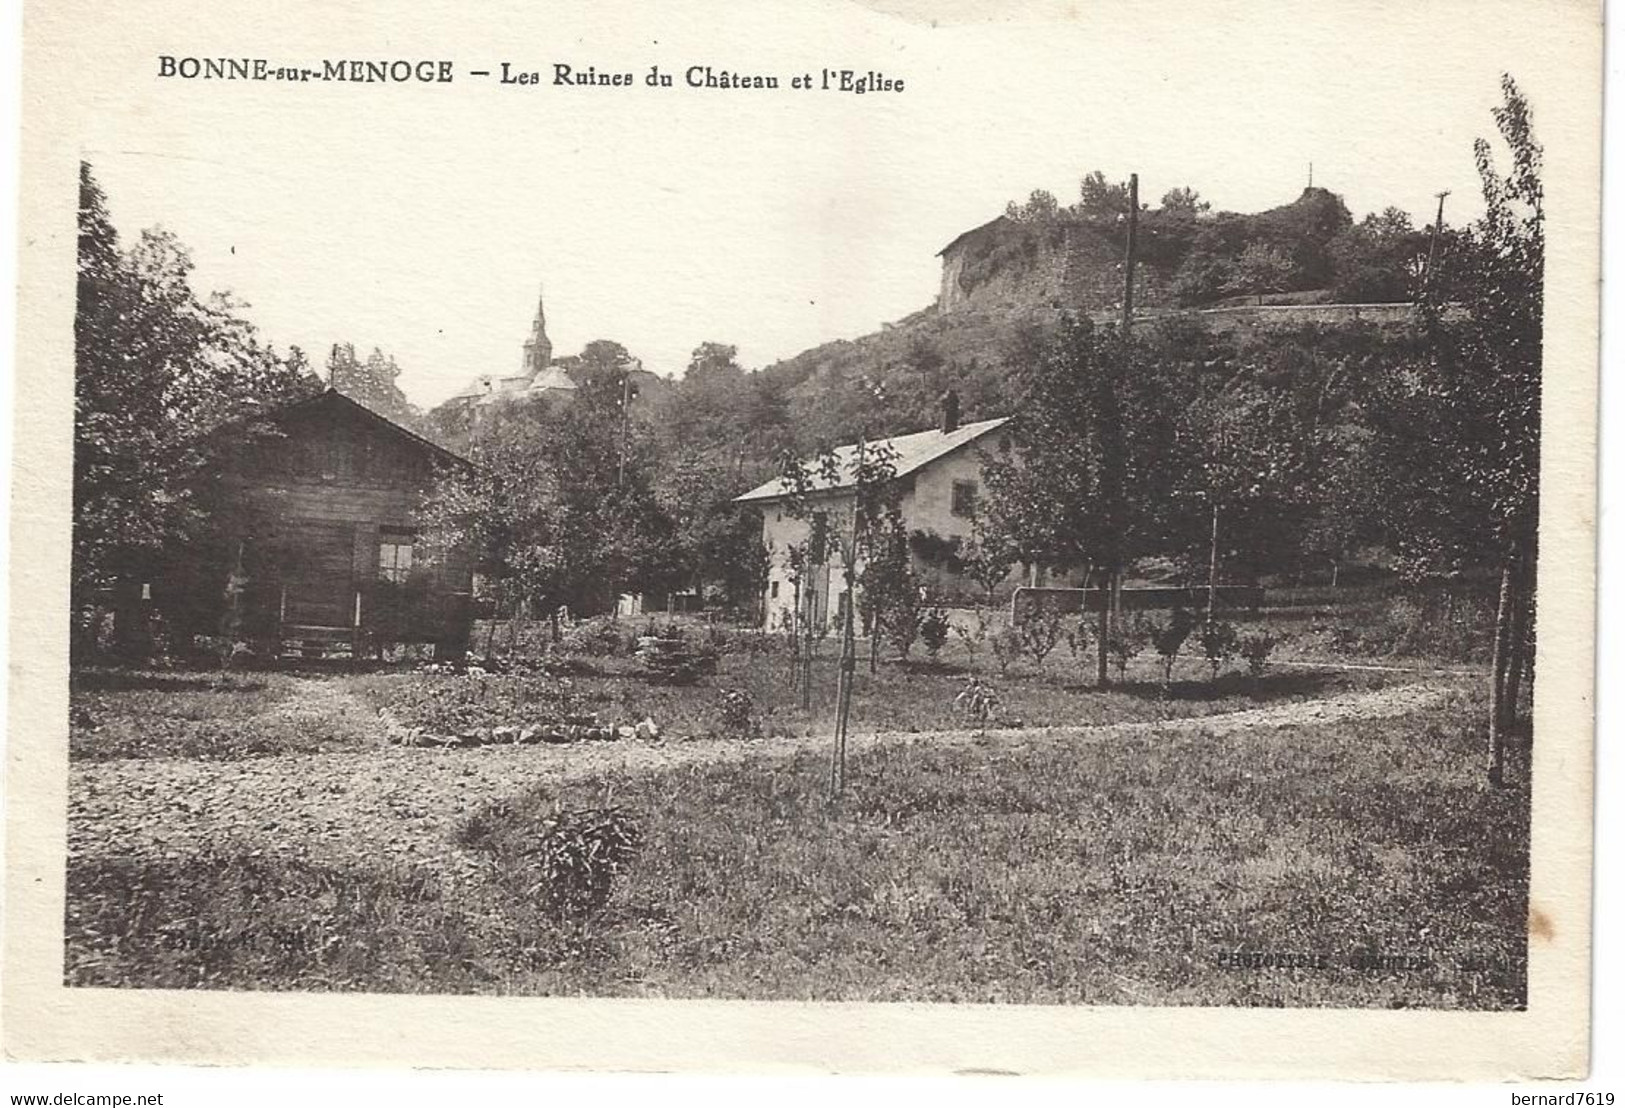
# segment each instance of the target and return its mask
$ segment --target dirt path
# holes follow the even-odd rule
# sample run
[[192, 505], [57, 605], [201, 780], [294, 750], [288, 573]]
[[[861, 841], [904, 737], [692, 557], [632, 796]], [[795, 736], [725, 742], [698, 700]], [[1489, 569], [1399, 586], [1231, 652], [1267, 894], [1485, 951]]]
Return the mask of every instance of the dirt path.
[[[278, 756], [230, 762], [138, 759], [74, 764], [69, 771], [69, 856], [183, 857], [204, 846], [309, 856], [326, 860], [392, 861], [427, 864], [454, 881], [479, 869], [477, 858], [455, 847], [450, 837], [461, 820], [487, 803], [542, 783], [563, 781], [616, 770], [647, 771], [828, 748], [828, 736], [748, 742], [713, 740], [670, 743], [593, 743], [564, 746], [492, 746], [463, 750], [388, 748], [351, 752]], [[1437, 704], [1450, 695], [1446, 688], [1416, 684], [1194, 718], [1076, 728], [1043, 728], [989, 732], [990, 740], [1006, 746], [1100, 742], [1128, 734], [1205, 732], [1217, 736], [1258, 729], [1398, 716]], [[853, 735], [853, 751], [885, 744], [959, 745], [978, 740], [976, 731]]]

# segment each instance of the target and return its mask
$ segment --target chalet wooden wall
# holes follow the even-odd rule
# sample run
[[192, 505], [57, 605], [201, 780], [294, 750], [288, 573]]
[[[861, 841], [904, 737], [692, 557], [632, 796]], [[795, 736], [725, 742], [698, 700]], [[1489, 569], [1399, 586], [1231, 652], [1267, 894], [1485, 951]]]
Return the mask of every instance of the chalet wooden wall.
[[[238, 608], [243, 636], [260, 640], [341, 629], [360, 630], [360, 649], [388, 641], [433, 641], [448, 649], [462, 649], [470, 624], [471, 564], [461, 550], [440, 551], [431, 559], [420, 528], [419, 510], [440, 466], [459, 464], [459, 460], [334, 392], [291, 407], [273, 420], [274, 433], [255, 436], [232, 452], [222, 467], [214, 509], [221, 544], [212, 573], [206, 565], [196, 586], [219, 599], [200, 608], [218, 623], [227, 611], [226, 584], [239, 558], [247, 578]], [[405, 586], [380, 579], [380, 542], [390, 538], [413, 543], [414, 572]]]

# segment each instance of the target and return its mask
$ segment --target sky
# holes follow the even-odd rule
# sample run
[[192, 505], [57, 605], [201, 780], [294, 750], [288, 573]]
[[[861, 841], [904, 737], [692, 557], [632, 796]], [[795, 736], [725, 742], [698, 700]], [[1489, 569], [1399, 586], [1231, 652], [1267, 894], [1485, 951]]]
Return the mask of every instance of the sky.
[[[1438, 191], [1448, 189], [1447, 221], [1467, 220], [1481, 209], [1471, 141], [1493, 134], [1501, 71], [1520, 77], [1542, 128], [1542, 92], [1563, 73], [1549, 62], [1562, 31], [1494, 5], [1350, 3], [1332, 8], [1166, 4], [1096, 7], [1061, 24], [1016, 21], [936, 26], [833, 2], [729, 8], [727, 19], [695, 6], [575, 9], [492, 5], [475, 21], [441, 4], [407, 18], [361, 3], [325, 11], [319, 36], [291, 4], [249, 19], [199, 12], [193, 26], [153, 28], [138, 3], [114, 11], [84, 60], [104, 74], [82, 143], [124, 236], [161, 223], [193, 251], [195, 287], [233, 291], [269, 342], [301, 345], [317, 363], [335, 341], [394, 354], [408, 398], [430, 407], [480, 373], [514, 373], [541, 287], [556, 356], [603, 337], [621, 342], [655, 372], [680, 372], [701, 341], [737, 344], [742, 364], [757, 368], [822, 342], [861, 335], [933, 303], [943, 244], [1039, 187], [1070, 203], [1085, 172], [1140, 176], [1143, 201], [1188, 184], [1219, 209], [1254, 211], [1292, 201], [1309, 181], [1342, 194], [1355, 217], [1393, 204], [1429, 223]], [[158, 54], [284, 58], [451, 58], [457, 76], [451, 85], [373, 86], [186, 81], [156, 78]], [[858, 95], [788, 89], [790, 77], [828, 67], [902, 78], [905, 90]], [[682, 76], [689, 65], [780, 77], [779, 91], [686, 89]], [[554, 62], [635, 75], [631, 88], [561, 87], [549, 84]], [[463, 74], [502, 64], [543, 75], [541, 86], [504, 86]], [[641, 81], [653, 64], [676, 76], [676, 87], [650, 90]]]

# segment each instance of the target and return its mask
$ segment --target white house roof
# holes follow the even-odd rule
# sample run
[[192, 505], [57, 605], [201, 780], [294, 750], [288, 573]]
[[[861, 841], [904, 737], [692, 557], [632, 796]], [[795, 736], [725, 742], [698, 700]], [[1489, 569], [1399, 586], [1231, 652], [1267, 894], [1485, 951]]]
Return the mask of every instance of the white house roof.
[[[903, 477], [975, 441], [1009, 421], [1007, 417], [964, 425], [946, 434], [939, 428], [894, 437], [869, 444], [869, 449], [888, 444], [894, 453], [893, 463], [896, 477]], [[852, 472], [859, 444], [847, 444], [834, 449], [839, 478], [831, 483], [818, 471], [817, 465], [808, 465], [811, 492], [827, 492], [852, 487], [855, 483]], [[775, 478], [735, 498], [735, 502], [772, 501], [786, 496], [791, 490], [784, 478]]]

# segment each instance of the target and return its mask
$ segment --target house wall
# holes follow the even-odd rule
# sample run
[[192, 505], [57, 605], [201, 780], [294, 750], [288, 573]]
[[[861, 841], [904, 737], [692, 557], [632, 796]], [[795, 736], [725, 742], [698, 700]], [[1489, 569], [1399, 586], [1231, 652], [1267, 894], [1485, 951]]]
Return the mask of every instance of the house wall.
[[[791, 548], [808, 540], [813, 526], [810, 518], [798, 518], [785, 511], [780, 501], [761, 505], [763, 520], [763, 540], [771, 553], [767, 590], [764, 602], [764, 626], [769, 629], [787, 627], [795, 607], [797, 593], [788, 562], [788, 553]], [[845, 563], [839, 549], [832, 549], [825, 565], [816, 567], [803, 579], [803, 590], [809, 587], [815, 597], [818, 616], [828, 624], [839, 611], [839, 597], [844, 594]], [[813, 501], [812, 511], [828, 512], [832, 532], [850, 527], [852, 496], [820, 496]]]
[[[959, 481], [975, 482], [978, 498], [985, 495], [980, 450], [997, 449], [997, 433], [923, 466], [908, 477], [898, 506], [907, 532], [925, 531], [945, 539], [968, 541], [972, 534], [972, 518], [953, 512], [953, 487]], [[785, 554], [791, 546], [807, 541], [811, 528], [810, 520], [794, 518], [777, 502], [763, 504], [763, 539], [773, 554], [764, 609], [768, 629], [785, 627], [794, 609], [796, 595]], [[813, 581], [820, 618], [828, 622], [838, 619], [845, 590], [843, 558], [834, 551], [828, 564], [815, 573]], [[979, 585], [941, 565], [928, 565], [916, 555], [913, 565], [929, 591], [937, 595], [979, 593]], [[826, 511], [844, 527], [850, 524], [852, 497], [819, 497], [814, 510]], [[1027, 583], [1028, 573], [1022, 567], [1014, 568], [1007, 584]], [[854, 571], [862, 572], [861, 558]]]
[[[293, 624], [355, 627], [359, 600], [361, 632], [382, 637], [457, 642], [466, 639], [470, 618], [471, 566], [464, 552], [450, 549], [429, 565], [420, 532], [419, 507], [434, 478], [434, 456], [429, 450], [342, 406], [317, 404], [291, 412], [282, 425], [283, 434], [248, 444], [227, 469], [219, 513], [226, 525], [230, 560], [240, 547], [249, 581], [242, 600], [247, 633], [267, 636]], [[380, 577], [380, 544], [387, 531], [412, 533], [415, 575], [406, 601]], [[231, 561], [219, 568], [222, 589]]]

